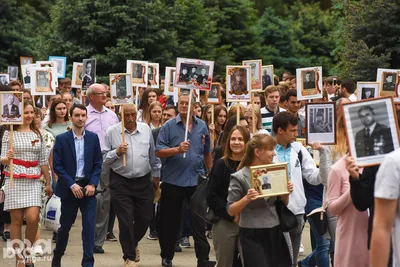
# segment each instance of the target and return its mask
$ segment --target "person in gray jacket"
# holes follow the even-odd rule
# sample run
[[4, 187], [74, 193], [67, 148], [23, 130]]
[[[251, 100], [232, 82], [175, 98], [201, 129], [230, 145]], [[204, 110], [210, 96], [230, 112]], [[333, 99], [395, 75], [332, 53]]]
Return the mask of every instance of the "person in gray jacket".
[[[257, 134], [247, 143], [245, 155], [242, 160], [238, 168], [239, 171], [231, 175], [228, 198], [228, 213], [231, 217], [240, 215], [239, 224], [239, 235], [242, 251], [244, 266], [259, 267], [287, 267], [291, 265], [291, 259], [287, 243], [283, 234], [280, 228], [280, 223], [275, 204], [277, 197], [265, 198], [257, 198], [260, 193], [250, 186], [250, 166], [256, 166], [260, 165], [271, 164], [275, 155], [275, 147], [277, 143], [274, 138], [266, 134]], [[289, 201], [289, 194], [280, 196], [286, 206]], [[288, 186], [288, 192], [293, 192], [293, 185], [289, 181]]]

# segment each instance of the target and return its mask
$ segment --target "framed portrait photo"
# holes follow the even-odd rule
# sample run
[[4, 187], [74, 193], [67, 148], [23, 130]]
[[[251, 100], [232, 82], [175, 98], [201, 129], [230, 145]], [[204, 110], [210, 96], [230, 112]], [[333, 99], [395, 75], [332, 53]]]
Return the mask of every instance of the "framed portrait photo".
[[288, 163], [280, 163], [278, 164], [274, 164], [255, 166], [250, 167], [250, 175], [251, 173], [250, 183], [251, 187], [258, 191], [260, 195], [256, 197], [259, 198], [270, 197], [282, 195], [289, 194], [288, 187], [289, 176], [288, 175]]
[[336, 120], [335, 103], [333, 102], [327, 102], [325, 103], [306, 103], [306, 123], [307, 135], [306, 133], [307, 144], [318, 142], [322, 144], [329, 145], [336, 144], [336, 129], [335, 124]]
[[148, 81], [150, 84], [151, 88], [160, 88], [159, 79], [160, 79], [159, 74], [159, 63], [148, 63]]
[[33, 58], [31, 57], [20, 56], [20, 66], [31, 64], [33, 64]]
[[48, 59], [49, 61], [53, 61], [57, 62], [57, 72], [58, 78], [65, 78], [66, 74], [66, 68], [67, 58], [64, 56], [49, 56]]
[[399, 131], [397, 125], [397, 120], [396, 111], [392, 97], [381, 97], [383, 98], [370, 99], [352, 103], [347, 103], [343, 105], [344, 111], [345, 124], [350, 154], [354, 159], [357, 165], [363, 167], [381, 164], [384, 156], [399, 147]]
[[6, 124], [21, 125], [23, 122], [23, 93], [21, 92], [16, 92], [12, 91], [14, 92], [1, 92], [0, 95], [1, 109], [0, 124]]
[[8, 73], [10, 77], [10, 81], [13, 81], [18, 79], [18, 67], [16, 66], [8, 66]]
[[148, 83], [148, 77], [147, 73], [148, 69], [148, 62], [146, 61], [132, 60], [127, 60], [127, 70], [126, 72], [131, 74], [132, 80], [132, 86], [145, 87], [147, 87]]
[[84, 59], [82, 65], [82, 91], [86, 92], [89, 87], [96, 82], [96, 59]]
[[377, 82], [379, 82], [380, 86], [379, 91], [379, 95], [380, 97], [389, 96], [397, 97], [397, 90], [396, 90], [400, 82], [398, 77], [399, 75], [400, 70], [394, 69], [384, 69], [378, 68], [377, 71]]
[[119, 74], [110, 74], [110, 82], [111, 96], [111, 100], [113, 105], [118, 105], [132, 103], [134, 98], [132, 83], [131, 78], [131, 74], [129, 73], [121, 73]]
[[32, 70], [31, 77], [31, 94], [34, 95], [54, 95], [56, 92], [56, 87], [54, 82], [57, 78], [57, 74], [53, 74], [54, 68], [50, 67], [37, 67], [30, 69]]
[[23, 80], [24, 88], [26, 89], [30, 89], [31, 87], [31, 77], [32, 71], [35, 67], [36, 69], [36, 64], [26, 64], [21, 66], [21, 72]]
[[357, 82], [357, 100], [362, 100], [375, 98], [379, 97], [379, 89], [380, 85], [379, 82]]
[[181, 58], [177, 58], [176, 63], [176, 71], [174, 79], [174, 83], [175, 87], [182, 88], [186, 88], [204, 90], [210, 90], [212, 81], [213, 79], [214, 61], [203, 60], [197, 59]]
[[209, 104], [220, 104], [221, 102], [221, 84], [219, 83], [213, 83], [212, 82], [210, 91], [207, 91], [206, 94], [206, 103]]
[[77, 62], [73, 62], [72, 78], [72, 82], [71, 87], [76, 88], [82, 88], [82, 86], [83, 68], [82, 70], [83, 63]]
[[250, 66], [226, 66], [226, 88], [227, 102], [251, 102], [251, 87]]
[[251, 90], [254, 92], [258, 92], [262, 90], [262, 60], [245, 60], [247, 61], [242, 61], [242, 64], [245, 66], [250, 66], [251, 82]]
[[264, 91], [267, 86], [275, 84], [274, 83], [274, 77], [273, 79], [274, 73], [274, 66], [272, 65], [265, 65], [267, 66], [262, 66], [262, 90]]
[[176, 68], [174, 67], [166, 67], [165, 74], [165, 81], [164, 90], [164, 94], [169, 96], [172, 95], [173, 97], [175, 90], [174, 84], [175, 70]]
[[322, 67], [310, 67], [308, 68], [304, 68], [296, 69], [297, 94], [297, 99], [302, 100], [315, 99], [322, 98]]
[[8, 84], [10, 81], [10, 75], [7, 73], [0, 73], [0, 85], [8, 85]]

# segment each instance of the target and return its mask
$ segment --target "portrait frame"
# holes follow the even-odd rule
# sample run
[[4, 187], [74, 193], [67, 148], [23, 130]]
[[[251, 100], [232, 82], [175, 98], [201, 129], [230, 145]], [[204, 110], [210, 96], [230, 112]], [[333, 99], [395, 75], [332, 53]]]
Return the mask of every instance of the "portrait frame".
[[129, 73], [117, 73], [115, 74], [109, 74], [110, 85], [111, 101], [113, 105], [133, 104], [134, 100], [133, 88], [131, 78], [131, 74]]
[[[174, 81], [174, 86], [179, 88], [183, 88], [205, 90], [210, 90], [213, 77], [214, 65], [214, 61], [202, 60], [198, 59], [182, 58], [177, 57], [176, 62], [176, 67]], [[191, 70], [195, 69], [194, 74]], [[205, 71], [203, 76], [203, 70]], [[186, 69], [186, 74], [184, 73]]]
[[[360, 101], [358, 100], [370, 99], [380, 97], [380, 83], [378, 82], [357, 82], [357, 100]], [[369, 90], [373, 90], [373, 95], [371, 92], [372, 97], [367, 97], [365, 93], [366, 93], [366, 90], [371, 91]]]
[[[296, 69], [297, 96], [297, 100], [302, 100], [317, 99], [322, 98], [322, 67], [319, 66], [315, 67], [302, 68]], [[309, 81], [305, 80], [308, 74], [312, 75], [310, 77]]]
[[82, 88], [82, 79], [83, 63], [79, 62], [73, 62], [72, 77], [71, 87], [76, 88]]
[[[90, 85], [94, 84], [96, 81], [96, 59], [94, 58], [90, 58], [92, 59], [83, 59], [82, 66], [82, 87], [81, 85], [82, 92], [86, 92]], [[90, 73], [87, 73], [87, 67], [86, 67], [90, 62], [91, 64], [91, 66]]]
[[[12, 81], [13, 81], [18, 79], [18, 73], [19, 75], [18, 70], [19, 70], [18, 66], [8, 66], [7, 70], [8, 68], [9, 80]], [[13, 75], [11, 74], [15, 74], [16, 75]], [[13, 72], [14, 69], [14, 73]]]
[[[127, 60], [127, 69], [126, 73], [130, 73], [131, 74], [132, 86], [143, 87], [147, 87], [148, 85], [148, 78], [147, 74], [148, 68], [148, 61], [132, 60]], [[139, 75], [141, 76], [139, 78], [138, 74]], [[139, 67], [141, 67], [140, 71]]]
[[[267, 165], [251, 166], [250, 169], [250, 182], [251, 188], [255, 189], [260, 195], [256, 198], [262, 198], [271, 197], [290, 194], [290, 193], [287, 187], [289, 181], [288, 168], [288, 163], [269, 164]], [[269, 172], [269, 177], [265, 178], [264, 176], [268, 174]]]
[[[250, 66], [243, 66], [238, 65], [234, 66], [226, 66], [226, 102], [251, 102], [251, 91], [250, 70]], [[236, 77], [238, 77], [245, 74], [245, 77], [240, 77], [245, 79], [245, 88], [240, 88], [241, 84], [237, 84], [238, 81], [235, 82]]]
[[[218, 83], [216, 82], [211, 84], [211, 88], [210, 91], [206, 91], [206, 103], [208, 104], [212, 104], [216, 105], [220, 104], [222, 99], [221, 95], [221, 91], [222, 87], [221, 83]], [[215, 88], [216, 86], [217, 92], [216, 97], [213, 97], [213, 91]], [[211, 94], [211, 98], [210, 96]]]
[[33, 57], [20, 56], [20, 66], [31, 64], [33, 64]]
[[[148, 63], [148, 69], [147, 73], [148, 77], [148, 82], [150, 83], [150, 87], [153, 88], [160, 88], [160, 82], [159, 67], [159, 63]], [[154, 79], [151, 80], [149, 76], [152, 75]], [[151, 74], [151, 70], [153, 70], [153, 73]]]
[[[0, 92], [0, 104], [1, 108], [0, 113], [1, 111], [0, 120], [0, 125], [22, 125], [23, 123], [23, 103], [24, 101], [23, 96], [23, 92], [13, 91], [7, 91], [5, 92]], [[17, 108], [18, 111], [18, 114], [14, 115], [10, 115], [9, 108], [6, 99], [11, 95], [12, 95], [14, 100], [13, 101], [11, 109], [15, 114]], [[15, 106], [18, 108], [13, 107]], [[4, 114], [7, 113], [9, 114]]]
[[[307, 131], [306, 136], [306, 144], [315, 143], [317, 142], [324, 145], [332, 145], [336, 144], [336, 107], [335, 102], [326, 102], [324, 103], [306, 103], [305, 109], [306, 113], [306, 127]], [[317, 120], [322, 117], [323, 121], [319, 124]]]
[[[56, 61], [57, 63], [57, 72], [58, 78], [65, 78], [66, 76], [67, 60], [66, 56], [49, 56], [48, 59], [50, 61]], [[61, 67], [61, 69], [58, 68]]]
[[[386, 69], [378, 68], [377, 71], [377, 79], [376, 81], [380, 83], [379, 92], [379, 96], [381, 97], [388, 96], [397, 97], [399, 96], [397, 91], [400, 82], [399, 75], [400, 70], [396, 69]], [[388, 90], [384, 87], [388, 87], [386, 83], [385, 82], [387, 76], [390, 76], [394, 77], [393, 88], [393, 90]]]
[[[32, 71], [35, 67], [36, 69], [36, 64], [26, 64], [21, 66], [21, 71], [22, 79], [24, 86], [25, 89], [30, 89], [31, 87], [32, 75]], [[25, 74], [27, 70], [29, 72], [29, 76]], [[29, 78], [29, 79], [27, 78], [28, 76]]]
[[[262, 66], [262, 77], [261, 75], [262, 83], [262, 90], [260, 91], [264, 92], [265, 88], [269, 85], [274, 85], [274, 65], [264, 65], [266, 66]], [[267, 85], [264, 88], [264, 71], [266, 71], [268, 76], [270, 76], [271, 82], [271, 84], [269, 84], [266, 82]]]
[[[381, 97], [379, 98], [363, 100], [351, 103], [347, 103], [343, 105], [344, 122], [346, 131], [347, 139], [349, 146], [349, 153], [354, 159], [358, 166], [363, 167], [378, 165], [382, 162], [386, 154], [391, 152], [399, 147], [399, 129], [397, 123], [397, 118], [396, 109], [394, 105], [394, 101], [392, 97]], [[364, 127], [359, 117], [359, 112], [364, 112], [364, 122], [372, 123], [368, 119], [373, 116], [375, 123], [367, 127], [373, 127], [373, 131], [367, 134], [365, 125]], [[366, 112], [373, 115], [367, 116]]]
[[[250, 73], [251, 81], [250, 79], [251, 85], [251, 91], [254, 92], [259, 92], [263, 90], [262, 85], [262, 60], [260, 59], [258, 60], [246, 60], [242, 61], [242, 65], [245, 66], [250, 66]], [[253, 73], [258, 76], [253, 77]]]
[[[10, 77], [9, 73], [0, 73], [0, 77], [5, 77], [5, 81], [1, 81], [4, 79], [0, 79], [0, 85], [8, 85], [10, 82]], [[7, 83], [4, 83], [5, 82]]]
[[56, 87], [54, 81], [58, 79], [57, 78], [54, 74], [54, 67], [35, 67], [30, 69], [32, 70], [31, 74], [31, 93], [33, 96], [40, 95], [55, 95], [56, 91]]
[[174, 80], [176, 67], [166, 67], [165, 74], [164, 90], [164, 94], [169, 96], [173, 96], [175, 91], [177, 90], [175, 86], [174, 88]]

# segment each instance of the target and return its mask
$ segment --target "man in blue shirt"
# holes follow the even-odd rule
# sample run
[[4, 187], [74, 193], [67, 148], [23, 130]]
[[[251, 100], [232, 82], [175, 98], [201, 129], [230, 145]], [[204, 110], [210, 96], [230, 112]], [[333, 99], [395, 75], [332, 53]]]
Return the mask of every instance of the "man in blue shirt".
[[[162, 190], [160, 202], [160, 226], [159, 239], [161, 250], [162, 266], [172, 266], [176, 237], [180, 228], [182, 213], [182, 209], [184, 201], [189, 201], [196, 189], [198, 176], [199, 173], [204, 173], [203, 161], [208, 169], [212, 167], [212, 160], [209, 133], [206, 124], [201, 120], [193, 116], [194, 112], [194, 100], [188, 93], [184, 93], [179, 96], [178, 107], [179, 115], [168, 121], [162, 126], [157, 142], [156, 151], [156, 155], [161, 158], [165, 158], [165, 163], [163, 167], [163, 182], [161, 186]], [[198, 259], [198, 267], [214, 266], [215, 262], [209, 260], [209, 255], [210, 247], [205, 236], [205, 222], [199, 217], [192, 212], [191, 219], [193, 236], [195, 241], [195, 245], [196, 255]], [[184, 141], [186, 126], [188, 129], [188, 140]], [[192, 107], [189, 112], [188, 108], [189, 101], [192, 101]], [[190, 116], [188, 125], [186, 125], [187, 116]]]

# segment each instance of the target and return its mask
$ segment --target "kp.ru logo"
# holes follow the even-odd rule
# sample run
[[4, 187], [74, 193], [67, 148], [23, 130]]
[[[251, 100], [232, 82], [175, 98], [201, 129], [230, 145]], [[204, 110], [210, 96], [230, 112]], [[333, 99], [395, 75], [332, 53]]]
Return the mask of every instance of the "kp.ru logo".
[[[28, 256], [26, 250], [22, 250], [19, 248], [24, 248], [25, 246], [30, 247], [33, 249], [33, 247], [37, 246], [41, 246], [43, 251], [44, 256], [45, 255], [50, 255], [52, 254], [51, 239], [40, 239], [35, 242], [33, 246], [31, 246], [30, 241], [26, 239], [24, 241], [17, 239], [12, 239], [14, 240], [9, 240], [6, 245], [3, 249], [3, 258], [12, 259], [16, 257], [17, 256], [21, 258], [23, 257], [25, 258]], [[33, 253], [31, 256], [32, 258], [32, 262], [39, 261], [45, 261], [50, 260], [51, 262], [51, 256], [47, 257], [39, 258], [34, 257]], [[13, 249], [15, 245], [16, 249]]]

